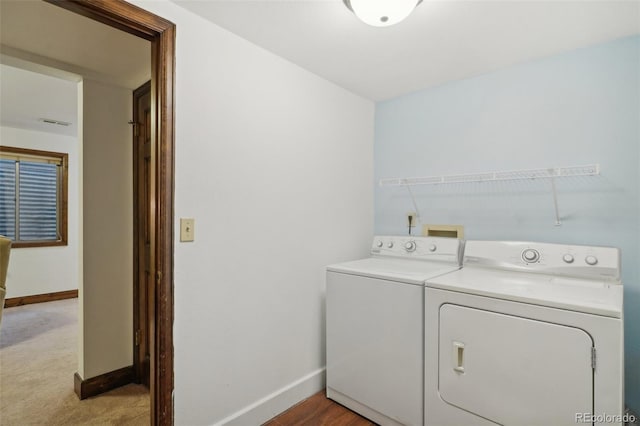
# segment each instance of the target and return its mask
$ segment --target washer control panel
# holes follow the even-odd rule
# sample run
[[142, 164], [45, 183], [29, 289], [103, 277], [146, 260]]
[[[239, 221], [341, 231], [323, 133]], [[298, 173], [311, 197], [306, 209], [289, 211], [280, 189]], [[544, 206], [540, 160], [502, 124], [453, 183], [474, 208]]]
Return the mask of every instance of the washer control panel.
[[420, 259], [425, 260], [437, 260], [453, 262], [460, 264], [462, 252], [462, 245], [460, 240], [452, 238], [428, 237], [394, 236], [375, 236], [373, 242], [371, 252], [374, 255], [380, 255]]
[[466, 241], [465, 248], [463, 266], [471, 266], [476, 265], [508, 270], [516, 270], [524, 272], [535, 272], [596, 279], [601, 278], [620, 280], [620, 250], [612, 247], [569, 245], [529, 242], [493, 241]]

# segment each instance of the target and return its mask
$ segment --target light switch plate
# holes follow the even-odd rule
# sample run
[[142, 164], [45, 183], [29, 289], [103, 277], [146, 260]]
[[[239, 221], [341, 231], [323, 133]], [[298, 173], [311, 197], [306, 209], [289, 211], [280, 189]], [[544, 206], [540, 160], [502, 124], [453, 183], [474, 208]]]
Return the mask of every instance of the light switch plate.
[[194, 241], [195, 229], [194, 230], [195, 220], [192, 218], [180, 218], [180, 242], [190, 242]]

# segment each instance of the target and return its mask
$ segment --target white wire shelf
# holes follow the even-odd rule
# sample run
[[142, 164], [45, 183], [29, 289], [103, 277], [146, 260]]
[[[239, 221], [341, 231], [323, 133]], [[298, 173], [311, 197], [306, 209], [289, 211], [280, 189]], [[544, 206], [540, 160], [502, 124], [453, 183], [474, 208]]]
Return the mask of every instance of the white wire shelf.
[[517, 170], [507, 171], [499, 171], [463, 174], [421, 177], [409, 178], [384, 178], [379, 181], [380, 186], [398, 186], [431, 185], [461, 183], [473, 183], [514, 180], [528, 180], [584, 176], [592, 176], [600, 174], [600, 168], [599, 164], [593, 164], [589, 165], [561, 167]]
[[420, 220], [420, 214], [411, 186], [420, 185], [432, 185], [470, 183], [478, 183], [502, 181], [531, 180], [538, 180], [549, 179], [551, 183], [551, 188], [555, 217], [555, 225], [559, 226], [562, 224], [559, 211], [556, 186], [555, 182], [557, 178], [585, 176], [595, 176], [600, 174], [600, 168], [599, 164], [590, 164], [590, 165], [547, 168], [486, 172], [477, 173], [407, 178], [384, 178], [379, 181], [380, 186], [401, 186], [407, 188], [417, 215]]

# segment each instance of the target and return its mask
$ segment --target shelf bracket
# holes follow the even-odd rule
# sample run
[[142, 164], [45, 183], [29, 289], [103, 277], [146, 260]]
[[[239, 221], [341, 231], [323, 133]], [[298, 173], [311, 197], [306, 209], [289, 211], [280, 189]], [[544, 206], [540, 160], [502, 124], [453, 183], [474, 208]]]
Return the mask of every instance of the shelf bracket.
[[555, 177], [551, 177], [550, 182], [551, 180], [551, 184], [553, 200], [555, 216], [555, 226], [561, 226], [562, 224], [559, 213], [557, 194], [556, 183], [556, 178]]

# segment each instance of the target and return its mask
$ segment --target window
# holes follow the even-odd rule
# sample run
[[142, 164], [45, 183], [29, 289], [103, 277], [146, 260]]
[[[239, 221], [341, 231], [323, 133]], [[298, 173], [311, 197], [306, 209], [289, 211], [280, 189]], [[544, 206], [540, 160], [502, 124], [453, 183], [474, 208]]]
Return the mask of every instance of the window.
[[25, 247], [67, 245], [67, 178], [68, 154], [0, 146], [0, 234], [12, 239], [14, 248]]

